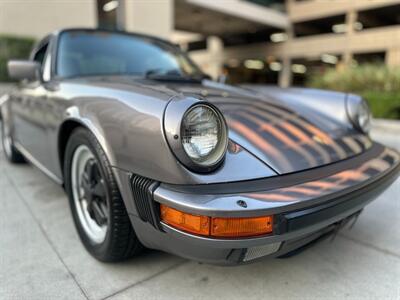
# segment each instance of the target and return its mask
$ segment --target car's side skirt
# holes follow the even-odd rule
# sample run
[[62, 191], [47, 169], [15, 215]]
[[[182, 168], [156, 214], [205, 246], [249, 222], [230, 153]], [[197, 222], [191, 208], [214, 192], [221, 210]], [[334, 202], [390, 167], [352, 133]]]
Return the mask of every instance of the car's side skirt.
[[63, 180], [57, 176], [49, 170], [42, 164], [36, 159], [35, 159], [33, 155], [31, 155], [29, 151], [24, 148], [20, 143], [15, 143], [14, 147], [15, 146], [19, 152], [21, 152], [24, 157], [31, 163], [46, 175], [58, 184], [61, 185], [63, 184]]

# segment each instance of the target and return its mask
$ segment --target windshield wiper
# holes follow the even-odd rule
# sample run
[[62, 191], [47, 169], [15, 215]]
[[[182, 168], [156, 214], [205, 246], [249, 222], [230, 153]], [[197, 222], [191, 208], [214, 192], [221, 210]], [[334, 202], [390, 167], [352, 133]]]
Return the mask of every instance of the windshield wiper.
[[179, 70], [173, 69], [167, 70], [169, 69], [163, 69], [160, 68], [156, 69], [152, 69], [148, 70], [145, 74], [145, 78], [152, 79], [157, 79], [160, 77], [183, 77]]
[[186, 76], [181, 73], [178, 69], [164, 70], [166, 69], [150, 69], [152, 70], [148, 70], [145, 74], [145, 78], [154, 80], [165, 81], [173, 81], [194, 82], [200, 82], [204, 79], [210, 78], [208, 76], [201, 74], [196, 75], [192, 76]]

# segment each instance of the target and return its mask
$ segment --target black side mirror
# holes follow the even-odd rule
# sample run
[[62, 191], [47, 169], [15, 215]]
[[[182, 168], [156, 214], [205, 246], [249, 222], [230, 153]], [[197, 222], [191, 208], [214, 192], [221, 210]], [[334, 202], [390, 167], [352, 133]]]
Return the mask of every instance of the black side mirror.
[[26, 79], [30, 81], [38, 81], [41, 79], [40, 72], [40, 65], [38, 62], [27, 60], [9, 60], [8, 65], [7, 64], [9, 77], [13, 79], [20, 80]]

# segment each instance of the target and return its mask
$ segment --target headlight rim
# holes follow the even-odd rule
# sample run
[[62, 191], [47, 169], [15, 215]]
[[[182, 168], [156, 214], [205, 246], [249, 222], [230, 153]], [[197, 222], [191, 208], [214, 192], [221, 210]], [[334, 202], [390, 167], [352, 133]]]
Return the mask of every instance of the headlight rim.
[[[183, 115], [180, 124], [180, 141], [184, 152], [187, 157], [192, 163], [187, 162], [188, 165], [193, 165], [192, 167], [196, 168], [196, 171], [205, 172], [209, 172], [214, 169], [218, 167], [222, 162], [224, 160], [228, 145], [228, 128], [225, 119], [220, 111], [213, 105], [207, 102], [202, 101], [194, 104], [189, 107], [188, 108]], [[185, 118], [190, 112], [197, 107], [206, 107], [212, 111], [216, 115], [219, 120], [221, 127], [221, 140], [218, 141], [215, 149], [219, 153], [214, 161], [208, 164], [201, 162], [197, 161], [191, 157], [184, 148], [182, 137], [183, 137], [183, 125]], [[212, 151], [214, 155], [216, 151]]]
[[[350, 121], [354, 129], [361, 131], [363, 133], [368, 135], [371, 129], [371, 125], [372, 115], [368, 104], [365, 99], [361, 98], [363, 97], [353, 95], [352, 97], [350, 96], [347, 100], [347, 114]], [[368, 116], [368, 122], [363, 126], [360, 122], [360, 115], [361, 109], [363, 109], [367, 112]]]
[[[174, 155], [178, 163], [180, 164], [188, 170], [195, 173], [201, 174], [210, 173], [218, 169], [222, 165], [225, 160], [229, 139], [228, 127], [225, 118], [219, 109], [211, 103], [205, 100], [194, 97], [185, 97], [183, 98], [177, 98], [169, 102], [165, 110], [163, 119], [164, 127], [164, 134], [172, 154]], [[197, 105], [205, 105], [211, 108], [219, 117], [223, 128], [224, 136], [224, 147], [221, 157], [212, 165], [200, 165], [191, 159], [186, 152], [182, 143], [181, 129], [182, 127], [183, 119], [187, 112]]]

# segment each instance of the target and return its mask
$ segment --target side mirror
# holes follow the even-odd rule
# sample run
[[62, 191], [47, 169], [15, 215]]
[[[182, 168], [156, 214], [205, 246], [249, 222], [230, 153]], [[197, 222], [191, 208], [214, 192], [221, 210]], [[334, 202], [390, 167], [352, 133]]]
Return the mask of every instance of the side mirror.
[[20, 80], [26, 79], [30, 81], [35, 81], [40, 80], [40, 65], [38, 62], [27, 60], [9, 60], [8, 65], [7, 64], [9, 77], [13, 79]]

